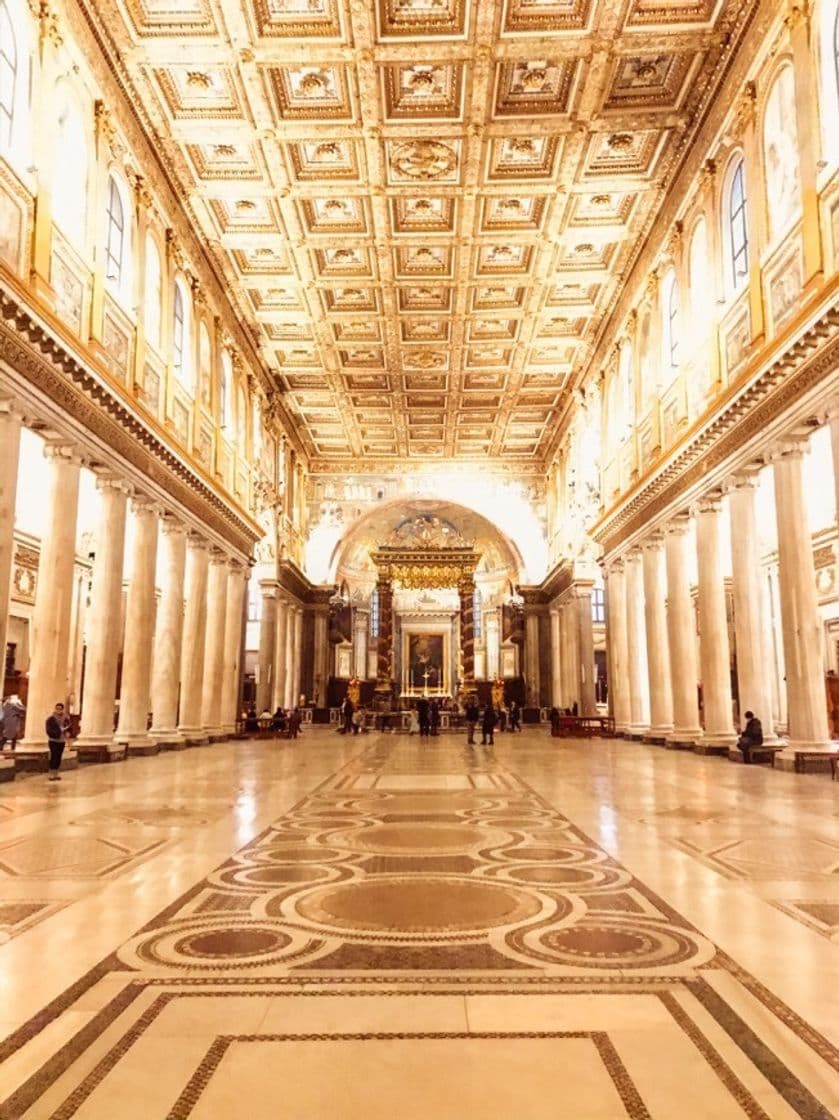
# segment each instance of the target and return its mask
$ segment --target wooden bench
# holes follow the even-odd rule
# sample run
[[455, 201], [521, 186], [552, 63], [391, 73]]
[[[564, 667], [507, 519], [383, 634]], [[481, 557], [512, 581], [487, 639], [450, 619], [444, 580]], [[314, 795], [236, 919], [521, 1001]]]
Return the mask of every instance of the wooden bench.
[[558, 729], [558, 737], [613, 737], [615, 733], [614, 726], [614, 718], [609, 716], [574, 716], [560, 715]]
[[775, 754], [783, 749], [783, 745], [772, 746], [762, 745], [758, 747], [752, 747], [749, 752], [753, 762], [760, 763], [769, 763], [774, 767]]
[[[820, 763], [827, 762], [830, 768], [832, 781], [836, 779], [837, 771], [837, 759], [839, 759], [839, 752], [835, 751], [815, 750], [811, 751], [805, 750], [794, 750], [794, 769], [796, 773], [806, 773], [808, 763]], [[819, 765], [818, 769], [824, 770], [827, 768]]]

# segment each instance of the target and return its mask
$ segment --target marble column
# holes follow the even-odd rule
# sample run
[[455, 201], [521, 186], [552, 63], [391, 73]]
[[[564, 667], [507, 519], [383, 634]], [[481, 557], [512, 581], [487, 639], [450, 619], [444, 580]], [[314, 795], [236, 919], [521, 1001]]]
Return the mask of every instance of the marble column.
[[186, 527], [173, 516], [162, 518], [160, 525], [161, 537], [159, 564], [161, 579], [161, 594], [157, 613], [152, 672], [151, 703], [153, 718], [151, 735], [161, 749], [178, 749], [186, 745], [178, 729], [178, 711], [181, 680], [182, 646], [184, 619], [184, 589], [187, 543]]
[[361, 611], [356, 609], [354, 613], [354, 662], [353, 673], [360, 681], [367, 678], [367, 652], [369, 625], [369, 616], [366, 611]]
[[608, 684], [612, 705], [612, 714], [615, 721], [615, 729], [618, 734], [628, 734], [631, 721], [631, 711], [629, 687], [629, 665], [624, 561], [618, 558], [609, 565], [606, 585], [608, 600], [607, 632], [610, 654], [610, 678]]
[[[752, 710], [762, 722], [765, 743], [775, 741], [772, 724], [771, 661], [765, 639], [766, 629], [763, 617], [764, 594], [756, 512], [757, 473], [752, 471], [733, 480], [727, 488], [729, 505], [737, 676], [740, 720], [744, 721], [744, 711]], [[729, 756], [736, 760], [742, 760], [742, 753], [733, 746]]]
[[[46, 531], [41, 541], [33, 620], [27, 710], [26, 738], [18, 743], [18, 755], [24, 767], [26, 755], [47, 756], [47, 742], [44, 723], [58, 701], [67, 704], [68, 684], [67, 680], [71, 617], [73, 602], [80, 459], [74, 450], [66, 445], [46, 444], [43, 451], [48, 461], [48, 488], [44, 503]], [[75, 752], [64, 751], [66, 758], [70, 753], [75, 761]], [[42, 763], [33, 761], [33, 765], [39, 768]]]
[[155, 596], [155, 580], [158, 534], [158, 511], [148, 499], [137, 497], [132, 500], [132, 512], [134, 524], [133, 559], [126, 601], [126, 611], [118, 725], [114, 738], [115, 743], [126, 746], [128, 754], [156, 754], [159, 748], [148, 732], [148, 715], [151, 705], [151, 667], [156, 607]]
[[274, 664], [272, 702], [272, 710], [285, 707], [285, 698], [287, 666], [287, 634], [289, 614], [289, 603], [285, 598], [278, 594], [275, 611], [276, 629], [274, 643]]
[[128, 487], [122, 480], [101, 476], [96, 479], [100, 496], [100, 510], [92, 573], [90, 605], [87, 615], [87, 645], [80, 735], [75, 744], [80, 761], [110, 761], [124, 757], [125, 749], [114, 742], [114, 720], [118, 662], [122, 635], [121, 619], [122, 591]]
[[295, 644], [296, 612], [297, 608], [295, 603], [289, 602], [287, 610], [285, 633], [285, 682], [283, 706], [287, 709], [293, 708], [295, 704], [294, 686], [295, 666]]
[[525, 618], [525, 652], [526, 702], [528, 707], [538, 708], [540, 704], [540, 693], [541, 689], [539, 659], [539, 617], [535, 610], [527, 610]]
[[271, 708], [273, 699], [274, 659], [277, 625], [277, 590], [275, 584], [260, 581], [261, 602], [256, 699], [257, 714]]
[[291, 675], [291, 702], [288, 708], [297, 708], [300, 701], [300, 683], [302, 676], [302, 607], [295, 607], [295, 637], [293, 637], [293, 648], [295, 648], [295, 670]]
[[390, 580], [379, 577], [377, 585], [379, 596], [379, 634], [377, 648], [377, 678], [376, 691], [381, 694], [391, 695], [392, 691], [393, 657], [393, 632], [392, 587]]
[[628, 686], [630, 706], [629, 738], [641, 739], [650, 724], [649, 690], [642, 562], [640, 549], [634, 548], [627, 553], [625, 560], [626, 614], [628, 665]]
[[812, 544], [804, 492], [802, 461], [807, 445], [806, 438], [788, 442], [773, 458], [776, 515], [778, 536], [780, 606], [786, 671], [789, 736], [788, 746], [774, 761], [784, 768], [794, 768], [794, 749], [816, 750], [829, 747], [830, 739], [825, 690], [825, 672], [823, 646], [823, 626], [819, 615]]
[[222, 736], [221, 713], [225, 642], [225, 629], [228, 574], [228, 558], [222, 551], [214, 549], [210, 553], [207, 588], [206, 630], [204, 652], [204, 670], [201, 699], [202, 724], [205, 737], [211, 742], [219, 740]]
[[671, 688], [671, 673], [666, 608], [667, 590], [665, 580], [664, 541], [660, 533], [654, 533], [643, 544], [643, 563], [645, 622], [647, 642], [647, 656], [650, 702], [650, 725], [644, 736], [645, 741], [663, 744], [673, 729], [673, 704]]
[[595, 680], [595, 670], [591, 591], [587, 588], [578, 588], [575, 596], [574, 605], [576, 609], [577, 647], [579, 652], [578, 665], [579, 680], [578, 689], [580, 700], [580, 714], [586, 716], [597, 715]]
[[240, 561], [232, 560], [228, 567], [224, 636], [223, 665], [221, 696], [221, 732], [227, 738], [235, 733], [239, 711], [239, 690], [243, 641], [243, 612], [247, 583], [248, 571]]
[[475, 586], [474, 580], [471, 576], [467, 579], [461, 580], [458, 585], [459, 600], [460, 648], [462, 671], [462, 688], [465, 693], [474, 691], [475, 683], [475, 650], [474, 617]]
[[202, 695], [204, 674], [209, 550], [206, 541], [194, 534], [190, 534], [187, 542], [186, 602], [183, 628], [181, 666], [180, 672], [181, 686], [178, 729], [186, 745], [201, 745], [207, 742], [202, 723]]
[[562, 705], [561, 680], [560, 624], [560, 613], [558, 608], [550, 608], [551, 639], [551, 704], [559, 709]]
[[325, 708], [326, 704], [329, 669], [328, 657], [329, 653], [328, 634], [328, 613], [326, 608], [318, 605], [314, 618], [314, 632], [313, 647], [314, 669], [313, 675], [314, 693], [314, 703], [317, 708]]
[[689, 540], [690, 520], [688, 515], [679, 515], [667, 526], [665, 542], [667, 582], [667, 625], [670, 655], [671, 688], [673, 707], [673, 731], [668, 735], [666, 746], [673, 748], [689, 748], [701, 740], [702, 732], [699, 719], [698, 696], [699, 675], [697, 658], [696, 619], [689, 577]]
[[579, 636], [576, 612], [576, 605], [572, 598], [566, 598], [561, 607], [560, 623], [561, 643], [561, 662], [563, 674], [563, 685], [564, 707], [572, 708], [575, 703], [579, 712], [580, 706], [579, 683], [580, 676], [579, 665]]
[[13, 401], [2, 397], [0, 401], [0, 654], [5, 658], [7, 628], [14, 549], [14, 532], [17, 484], [20, 453], [20, 436], [23, 416]]
[[699, 753], [727, 753], [737, 743], [733, 727], [729, 645], [721, 541], [722, 502], [720, 495], [712, 495], [699, 502], [696, 520], [700, 646], [700, 673], [703, 693], [704, 729], [702, 740], [693, 748]]

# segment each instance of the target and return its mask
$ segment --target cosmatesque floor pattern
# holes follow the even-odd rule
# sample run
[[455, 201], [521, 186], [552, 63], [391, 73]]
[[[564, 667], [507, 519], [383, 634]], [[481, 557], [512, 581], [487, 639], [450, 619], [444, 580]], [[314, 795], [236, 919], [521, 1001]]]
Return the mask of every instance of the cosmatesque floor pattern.
[[496, 748], [470, 748], [452, 735], [428, 741], [397, 735], [342, 737], [325, 730], [309, 730], [299, 741], [228, 744], [67, 773], [60, 785], [35, 775], [2, 790], [0, 805], [0, 1116], [19, 1118], [370, 1120], [693, 1118], [839, 1118], [839, 783], [621, 742], [556, 742], [539, 729], [498, 737]]

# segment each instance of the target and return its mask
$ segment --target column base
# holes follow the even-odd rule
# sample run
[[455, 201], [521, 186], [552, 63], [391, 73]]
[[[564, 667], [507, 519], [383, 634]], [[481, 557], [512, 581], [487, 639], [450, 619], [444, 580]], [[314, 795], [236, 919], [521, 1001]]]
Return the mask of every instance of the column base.
[[175, 729], [157, 729], [152, 726], [150, 733], [156, 742], [160, 751], [175, 750], [185, 750], [187, 747], [187, 743], [179, 732]]
[[194, 728], [184, 727], [180, 727], [177, 732], [182, 738], [186, 746], [190, 747], [197, 746], [205, 746], [209, 744], [209, 740], [204, 729], [199, 727]]
[[736, 746], [736, 736], [724, 734], [703, 735], [693, 746], [693, 752], [702, 755], [718, 755], [728, 757], [729, 751]]
[[665, 746], [667, 750], [692, 750], [697, 742], [701, 741], [702, 735], [702, 730], [698, 727], [694, 729], [689, 728], [685, 729], [674, 729], [668, 734]]
[[124, 761], [126, 754], [124, 746], [98, 737], [92, 737], [88, 739], [81, 737], [74, 742], [78, 758], [79, 764], [98, 763], [104, 763]]
[[[14, 764], [16, 772], [27, 773], [46, 773], [49, 767], [49, 753], [47, 749], [31, 748], [21, 748], [20, 743], [14, 753]], [[79, 764], [76, 749], [69, 750], [65, 748], [60, 769], [62, 771], [77, 769]]]
[[642, 742], [655, 745], [665, 745], [668, 737], [672, 732], [672, 726], [666, 726], [664, 727], [651, 727], [647, 729], [643, 735]]
[[635, 741], [641, 742], [650, 729], [644, 725], [634, 725], [630, 724], [624, 733], [626, 738]]
[[773, 762], [774, 767], [783, 771], [803, 773], [809, 770], [819, 772], [828, 772], [832, 769], [830, 759], [838, 756], [837, 747], [830, 742], [804, 741], [794, 741], [790, 740], [784, 748], [776, 753]]
[[125, 749], [127, 757], [140, 757], [157, 755], [159, 751], [157, 741], [146, 734], [126, 735], [115, 740], [115, 745]]

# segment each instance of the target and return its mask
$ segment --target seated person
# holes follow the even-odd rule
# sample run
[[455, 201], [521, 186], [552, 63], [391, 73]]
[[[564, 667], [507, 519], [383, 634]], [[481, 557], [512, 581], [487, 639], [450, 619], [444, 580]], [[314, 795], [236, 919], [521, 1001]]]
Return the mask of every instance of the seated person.
[[763, 745], [763, 739], [762, 724], [752, 711], [747, 711], [743, 714], [746, 721], [745, 726], [738, 739], [737, 745], [743, 755], [743, 761], [748, 764], [754, 761], [751, 756], [754, 749]]
[[279, 706], [272, 717], [272, 730], [281, 732], [285, 731], [287, 724], [285, 711]]
[[247, 709], [245, 716], [245, 731], [257, 731], [259, 728], [259, 721], [257, 715], [256, 708], [252, 706]]

